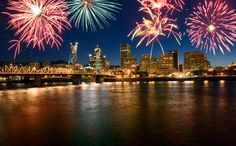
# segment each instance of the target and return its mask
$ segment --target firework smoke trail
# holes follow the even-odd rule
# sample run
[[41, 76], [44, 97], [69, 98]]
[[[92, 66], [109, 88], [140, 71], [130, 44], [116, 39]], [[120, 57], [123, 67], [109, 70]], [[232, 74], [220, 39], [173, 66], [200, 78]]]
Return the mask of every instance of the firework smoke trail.
[[50, 0], [52, 1], [44, 0], [21, 0], [17, 1], [13, 0], [10, 0], [7, 7], [8, 12], [2, 12], [10, 17], [9, 27], [16, 31], [14, 35], [18, 38], [9, 42], [13, 43], [9, 49], [15, 48], [14, 59], [20, 52], [22, 43], [26, 43], [28, 48], [32, 44], [33, 48], [38, 47], [39, 49], [43, 49], [46, 47], [43, 45], [49, 45], [52, 47], [59, 47], [59, 46], [63, 40], [60, 35], [64, 29], [69, 29], [70, 25], [67, 19], [67, 15], [66, 11], [67, 7], [64, 3], [64, 0]]
[[109, 1], [110, 0], [72, 0], [67, 3], [69, 8], [69, 11], [71, 16], [70, 21], [74, 23], [77, 28], [82, 27], [82, 29], [88, 31], [89, 29], [92, 31], [96, 31], [96, 26], [99, 26], [100, 29], [102, 29], [105, 27], [102, 25], [109, 25], [108, 19], [116, 20], [114, 13], [115, 11], [116, 13], [121, 9], [121, 5], [117, 3]]
[[192, 45], [198, 48], [202, 49], [206, 49], [206, 52], [211, 51], [215, 54], [217, 49], [221, 49], [220, 50], [224, 55], [224, 49], [228, 50], [226, 51], [231, 51], [230, 46], [234, 46], [234, 44], [236, 41], [236, 15], [235, 10], [229, 8], [228, 4], [224, 1], [217, 0], [215, 1], [211, 1], [213, 0], [208, 1], [206, 0], [203, 4], [196, 7], [195, 11], [191, 14], [190, 13], [190, 17], [186, 19], [186, 23], [188, 27], [187, 32], [189, 36]]

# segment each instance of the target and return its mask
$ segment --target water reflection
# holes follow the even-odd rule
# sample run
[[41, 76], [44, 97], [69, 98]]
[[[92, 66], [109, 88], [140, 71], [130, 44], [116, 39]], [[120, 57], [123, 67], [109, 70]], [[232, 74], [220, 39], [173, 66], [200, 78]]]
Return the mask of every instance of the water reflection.
[[235, 95], [236, 91], [235, 82], [228, 82], [224, 81], [215, 82], [208, 81], [198, 82], [187, 81], [183, 82], [133, 82], [135, 83], [124, 82], [97, 84], [93, 83], [89, 84], [83, 84], [79, 86], [63, 86], [39, 88], [20, 89], [0, 91], [0, 145], [108, 145], [179, 145], [212, 145], [216, 144], [223, 145], [230, 145], [236, 142], [234, 138], [236, 128], [235, 124], [236, 120], [236, 106]]

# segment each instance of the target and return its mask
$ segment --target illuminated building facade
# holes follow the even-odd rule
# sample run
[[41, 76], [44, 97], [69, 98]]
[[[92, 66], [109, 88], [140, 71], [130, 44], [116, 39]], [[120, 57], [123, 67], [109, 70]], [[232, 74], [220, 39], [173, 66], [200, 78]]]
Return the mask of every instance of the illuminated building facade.
[[130, 60], [129, 60], [131, 56], [131, 49], [129, 44], [124, 44], [120, 45], [120, 61], [121, 67], [127, 67], [125, 66], [129, 65]]
[[149, 58], [151, 57], [147, 54], [143, 54], [145, 55], [141, 55], [140, 62], [140, 66], [139, 71], [142, 72], [147, 72], [149, 74], [157, 74], [158, 69], [157, 71], [158, 65], [157, 58]]
[[128, 57], [130, 58], [125, 58], [124, 61], [124, 67], [131, 68], [136, 68], [137, 66], [137, 58], [133, 57]]
[[178, 71], [178, 55], [177, 50], [171, 50], [164, 54], [159, 55], [158, 68], [158, 73], [162, 75], [168, 75], [174, 72]]
[[149, 71], [150, 63], [150, 56], [147, 54], [143, 54], [145, 55], [141, 55], [140, 62], [139, 71], [142, 72], [148, 72]]
[[202, 70], [205, 69], [205, 68], [207, 64], [207, 60], [203, 53], [204, 52], [198, 51], [194, 52], [185, 52], [184, 55], [184, 71]]
[[71, 43], [70, 46], [71, 51], [70, 56], [68, 63], [70, 64], [74, 64], [72, 65], [76, 64], [77, 60], [77, 54], [78, 48], [78, 44], [76, 41], [75, 43]]
[[157, 58], [151, 58], [150, 61], [150, 67], [148, 73], [151, 74], [157, 74], [158, 72], [158, 65]]
[[90, 66], [94, 68], [95, 70], [100, 71], [105, 70], [103, 69], [108, 69], [110, 65], [109, 61], [105, 59], [107, 58], [103, 55], [103, 54], [101, 49], [100, 49], [98, 45], [97, 46], [94, 50], [93, 54], [91, 54], [89, 55], [90, 59], [89, 57], [90, 62]]
[[137, 72], [137, 58], [133, 57], [131, 57], [131, 49], [129, 44], [124, 44], [120, 45], [120, 61], [121, 67], [124, 71], [126, 75], [128, 75], [133, 74]]
[[179, 66], [178, 61], [178, 54], [177, 50], [172, 50], [166, 53], [168, 54], [172, 54], [173, 56], [173, 65], [175, 70], [178, 71], [178, 64]]

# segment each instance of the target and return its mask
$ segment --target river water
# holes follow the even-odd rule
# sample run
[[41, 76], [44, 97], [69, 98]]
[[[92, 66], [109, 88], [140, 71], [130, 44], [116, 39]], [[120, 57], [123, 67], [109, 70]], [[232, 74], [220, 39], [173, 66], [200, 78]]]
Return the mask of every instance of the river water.
[[36, 88], [14, 88], [0, 91], [0, 145], [19, 145], [26, 146], [30, 145], [35, 146], [39, 145], [46, 146], [51, 145], [56, 146], [63, 145], [67, 146], [86, 145], [125, 145], [210, 145], [236, 145], [236, 81], [211, 81], [197, 82], [187, 81], [185, 82], [144, 82], [122, 83], [84, 84], [77, 86], [70, 85]]

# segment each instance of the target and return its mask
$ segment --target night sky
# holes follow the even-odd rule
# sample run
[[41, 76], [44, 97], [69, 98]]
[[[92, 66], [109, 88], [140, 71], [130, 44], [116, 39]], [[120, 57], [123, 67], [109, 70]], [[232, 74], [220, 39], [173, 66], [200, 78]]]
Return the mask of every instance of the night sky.
[[[120, 44], [127, 43], [131, 44], [131, 53], [133, 57], [137, 57], [139, 59], [141, 54], [147, 54], [150, 52], [150, 48], [143, 45], [137, 48], [136, 49], [136, 45], [139, 39], [136, 39], [132, 42], [126, 35], [136, 26], [136, 21], [141, 22], [143, 16], [144, 16], [143, 12], [138, 12], [139, 5], [136, 0], [117, 0], [118, 3], [122, 4], [122, 10], [116, 14], [117, 21], [111, 20], [109, 26], [102, 30], [98, 29], [98, 32], [87, 32], [80, 29], [73, 28], [64, 32], [62, 36], [64, 40], [63, 45], [59, 49], [55, 48], [46, 47], [45, 51], [39, 51], [36, 47], [35, 49], [27, 48], [23, 44], [21, 52], [14, 61], [14, 51], [12, 50], [8, 51], [9, 45], [10, 47], [9, 41], [14, 38], [14, 31], [7, 28], [8, 24], [8, 18], [6, 15], [0, 14], [0, 61], [22, 62], [35, 61], [56, 61], [61, 60], [68, 61], [70, 52], [70, 42], [78, 41], [79, 43], [78, 57], [79, 63], [86, 64], [88, 63], [88, 54], [92, 53], [97, 44], [99, 45], [105, 55], [112, 65], [119, 65], [119, 48]], [[179, 63], [183, 63], [183, 53], [186, 51], [198, 51], [199, 49], [195, 48], [189, 43], [188, 36], [183, 36], [180, 47], [173, 38], [165, 38], [161, 39], [165, 51], [177, 49], [179, 53]], [[218, 49], [216, 56], [211, 53], [205, 54], [212, 65], [217, 66], [225, 66], [229, 63], [236, 61], [236, 47], [232, 47], [231, 53], [227, 52], [226, 51], [224, 56]], [[173, 15], [179, 20], [177, 20], [181, 33], [186, 31], [185, 19], [190, 13], [197, 4], [203, 0], [187, 0], [184, 10], [181, 12], [177, 12]], [[7, 0], [1, 0], [0, 5], [0, 12], [6, 11], [5, 8], [7, 4]], [[156, 43], [154, 50], [154, 57], [161, 53], [160, 47]], [[236, 9], [236, 0], [227, 0], [232, 8]]]

